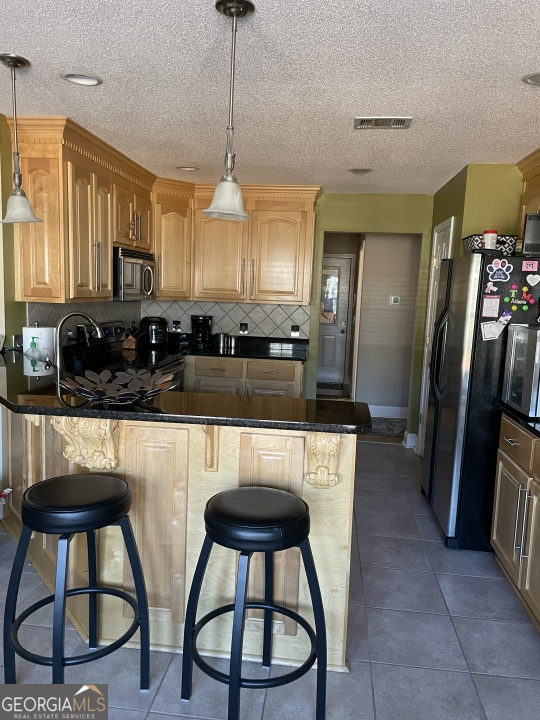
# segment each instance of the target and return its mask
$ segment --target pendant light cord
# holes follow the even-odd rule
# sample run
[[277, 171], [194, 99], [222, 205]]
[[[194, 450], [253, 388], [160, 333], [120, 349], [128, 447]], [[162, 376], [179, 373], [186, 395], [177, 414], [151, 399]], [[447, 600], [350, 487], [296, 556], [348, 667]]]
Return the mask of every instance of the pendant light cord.
[[235, 162], [234, 147], [233, 149], [234, 139], [233, 112], [234, 100], [235, 59], [236, 45], [237, 18], [236, 14], [232, 14], [232, 41], [231, 58], [230, 81], [229, 110], [229, 119], [227, 129], [227, 140], [225, 162], [225, 169], [227, 173], [232, 173]]
[[15, 64], [11, 64], [12, 90], [13, 120], [14, 153], [13, 151], [14, 165], [13, 180], [15, 188], [19, 189], [21, 187], [22, 179], [20, 168], [18, 146], [17, 120], [16, 107], [16, 73]]

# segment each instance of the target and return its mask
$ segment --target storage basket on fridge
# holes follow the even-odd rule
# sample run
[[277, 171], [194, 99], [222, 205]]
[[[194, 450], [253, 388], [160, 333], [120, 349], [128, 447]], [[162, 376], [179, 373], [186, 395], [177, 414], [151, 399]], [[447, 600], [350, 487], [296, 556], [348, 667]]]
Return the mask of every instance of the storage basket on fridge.
[[[511, 235], [497, 235], [496, 252], [508, 257], [514, 253], [517, 239], [517, 236]], [[483, 234], [478, 235], [473, 235], [463, 238], [462, 241], [464, 248], [465, 254], [469, 254], [476, 250], [482, 249], [483, 241]]]

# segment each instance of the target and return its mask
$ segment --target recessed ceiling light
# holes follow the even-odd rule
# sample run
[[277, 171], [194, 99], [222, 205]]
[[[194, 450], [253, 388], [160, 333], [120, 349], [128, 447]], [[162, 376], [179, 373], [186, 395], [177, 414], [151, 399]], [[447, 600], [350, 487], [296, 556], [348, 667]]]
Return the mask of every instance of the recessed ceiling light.
[[352, 168], [348, 171], [356, 175], [364, 175], [369, 173], [373, 170], [369, 168]]
[[177, 166], [176, 168], [177, 170], [186, 171], [197, 171], [201, 168], [194, 166]]
[[97, 76], [93, 75], [86, 74], [80, 73], [69, 72], [67, 73], [61, 73], [60, 76], [63, 79], [67, 81], [78, 85], [89, 86], [96, 86], [102, 84], [103, 80]]
[[525, 76], [521, 79], [523, 83], [535, 86], [540, 86], [540, 72], [536, 72], [538, 73], [533, 73]]

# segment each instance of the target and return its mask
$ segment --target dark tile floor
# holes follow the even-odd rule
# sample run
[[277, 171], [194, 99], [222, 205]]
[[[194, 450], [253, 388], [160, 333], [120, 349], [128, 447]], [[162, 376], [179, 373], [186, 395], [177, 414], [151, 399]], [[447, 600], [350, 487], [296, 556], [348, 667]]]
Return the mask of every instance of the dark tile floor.
[[[538, 720], [540, 704], [540, 638], [491, 554], [448, 550], [441, 541], [440, 530], [428, 504], [419, 492], [420, 458], [398, 443], [358, 442], [348, 641], [349, 674], [329, 672], [327, 720]], [[176, 718], [219, 720], [226, 718], [226, 687], [195, 671], [193, 696], [188, 704], [178, 699], [182, 655], [153, 651], [151, 691], [142, 694], [138, 689], [138, 655], [136, 650], [122, 649], [107, 658], [66, 671], [66, 682], [109, 683], [110, 720], [170, 720]], [[314, 716], [314, 672], [291, 685], [264, 691], [242, 691], [241, 720], [312, 720]], [[6, 584], [14, 552], [14, 543], [0, 528], [0, 604], [4, 601]], [[47, 619], [38, 613], [23, 636], [29, 647], [50, 645]], [[50, 683], [50, 670], [18, 661], [18, 681]], [[28, 603], [43, 594], [43, 585], [29, 565], [23, 581], [21, 600]], [[68, 645], [74, 650], [82, 645], [74, 630], [67, 629]]]

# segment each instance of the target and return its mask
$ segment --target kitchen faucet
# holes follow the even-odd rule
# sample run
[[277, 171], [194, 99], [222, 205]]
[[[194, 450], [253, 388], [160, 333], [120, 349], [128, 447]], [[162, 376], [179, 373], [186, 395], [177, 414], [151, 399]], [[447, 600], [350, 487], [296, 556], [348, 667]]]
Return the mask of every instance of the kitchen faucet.
[[96, 335], [99, 339], [105, 337], [105, 332], [99, 323], [86, 313], [78, 311], [73, 311], [61, 317], [56, 326], [55, 333], [56, 370], [56, 390], [57, 398], [63, 406], [68, 407], [68, 403], [65, 402], [61, 396], [61, 389], [60, 385], [63, 362], [63, 356], [61, 344], [61, 332], [64, 325], [67, 320], [75, 316], [79, 316], [84, 318], [93, 325], [96, 331]]

